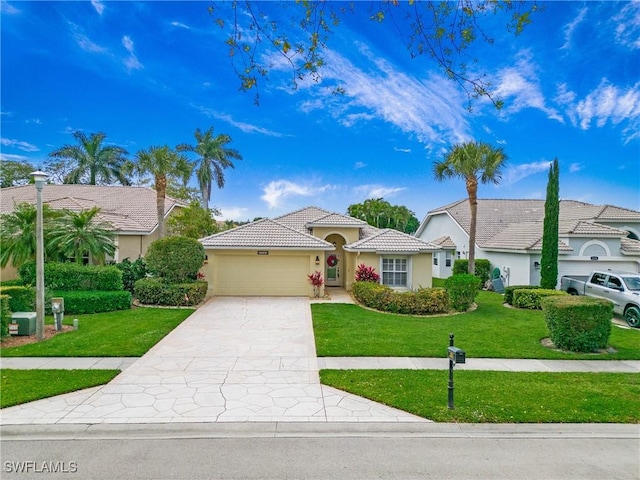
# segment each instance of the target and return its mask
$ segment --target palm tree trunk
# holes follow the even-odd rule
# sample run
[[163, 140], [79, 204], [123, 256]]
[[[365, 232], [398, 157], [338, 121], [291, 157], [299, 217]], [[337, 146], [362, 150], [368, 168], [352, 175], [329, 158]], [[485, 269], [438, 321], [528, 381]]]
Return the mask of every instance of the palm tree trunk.
[[473, 274], [475, 273], [475, 250], [476, 236], [477, 214], [477, 194], [478, 180], [474, 175], [466, 178], [466, 185], [469, 199], [470, 215], [469, 249], [468, 266], [468, 273]]
[[159, 239], [163, 238], [165, 234], [164, 223], [165, 197], [166, 193], [167, 181], [166, 176], [157, 176], [155, 180], [155, 184], [157, 195], [156, 203], [157, 203], [158, 231], [158, 237]]

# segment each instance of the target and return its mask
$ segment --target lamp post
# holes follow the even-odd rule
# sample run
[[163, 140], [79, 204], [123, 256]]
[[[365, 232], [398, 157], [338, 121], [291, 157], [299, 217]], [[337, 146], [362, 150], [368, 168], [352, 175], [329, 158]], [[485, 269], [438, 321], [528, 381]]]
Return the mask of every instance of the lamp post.
[[36, 230], [36, 340], [41, 341], [44, 337], [44, 244], [43, 223], [42, 200], [42, 191], [48, 175], [41, 171], [36, 171], [29, 174], [33, 177], [35, 184], [37, 193], [36, 204], [37, 211]]

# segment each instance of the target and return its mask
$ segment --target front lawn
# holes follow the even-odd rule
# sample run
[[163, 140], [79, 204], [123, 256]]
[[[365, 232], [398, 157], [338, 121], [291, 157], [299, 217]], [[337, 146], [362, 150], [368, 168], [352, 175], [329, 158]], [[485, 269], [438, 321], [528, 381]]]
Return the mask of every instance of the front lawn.
[[418, 317], [388, 314], [369, 310], [356, 305], [316, 303], [312, 305], [313, 321], [318, 356], [382, 356], [445, 357], [450, 333], [455, 333], [455, 344], [466, 351], [468, 357], [505, 358], [569, 359], [598, 359], [615, 360], [640, 359], [640, 329], [623, 329], [613, 325], [609, 344], [618, 352], [603, 354], [581, 354], [558, 352], [542, 346], [540, 340], [549, 336], [542, 311], [507, 308], [503, 306], [502, 295], [482, 291], [477, 296], [478, 308], [474, 311], [458, 315], [434, 317]]
[[438, 422], [499, 423], [640, 423], [640, 375], [623, 373], [566, 373], [459, 371], [455, 372], [455, 410], [449, 410], [447, 405], [448, 391], [448, 372], [429, 370], [322, 370], [320, 374], [322, 383], [414, 414]]
[[95, 386], [107, 383], [120, 373], [120, 370], [23, 370], [3, 369], [0, 379], [0, 408], [3, 408], [49, 397]]
[[135, 308], [130, 310], [84, 315], [65, 316], [64, 324], [72, 326], [74, 317], [80, 321], [78, 330], [60, 333], [47, 340], [16, 347], [8, 347], [0, 349], [0, 355], [7, 357], [21, 357], [25, 356], [44, 357], [134, 357], [141, 356], [195, 311], [191, 309], [150, 308]]

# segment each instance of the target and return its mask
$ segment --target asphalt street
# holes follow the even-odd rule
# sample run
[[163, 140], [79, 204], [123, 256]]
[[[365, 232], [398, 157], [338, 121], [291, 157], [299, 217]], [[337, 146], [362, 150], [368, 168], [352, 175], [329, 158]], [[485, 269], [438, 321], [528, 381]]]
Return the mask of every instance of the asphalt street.
[[2, 428], [2, 479], [174, 479], [492, 479], [597, 480], [606, 479], [636, 480], [640, 478], [640, 437], [637, 425], [533, 425], [527, 426], [434, 424], [428, 425], [364, 425], [258, 424], [201, 425], [107, 425], [84, 427], [78, 425], [56, 426], [15, 426]]

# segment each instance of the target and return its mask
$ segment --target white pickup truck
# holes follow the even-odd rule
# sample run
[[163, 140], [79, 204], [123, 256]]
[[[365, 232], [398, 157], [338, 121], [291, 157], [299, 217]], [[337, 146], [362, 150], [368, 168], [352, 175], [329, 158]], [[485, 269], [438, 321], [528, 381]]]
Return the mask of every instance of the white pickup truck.
[[593, 271], [589, 276], [573, 276], [569, 275], [561, 277], [561, 289], [572, 295], [583, 295], [610, 300], [614, 305], [614, 312], [623, 316], [628, 325], [632, 327], [640, 327], [640, 274], [610, 271]]

